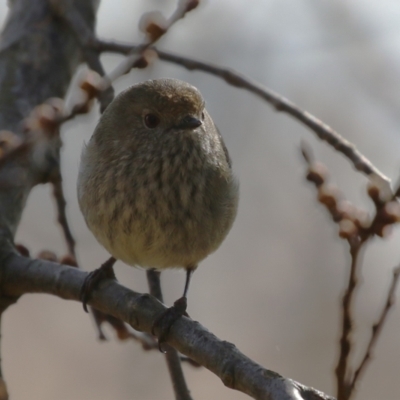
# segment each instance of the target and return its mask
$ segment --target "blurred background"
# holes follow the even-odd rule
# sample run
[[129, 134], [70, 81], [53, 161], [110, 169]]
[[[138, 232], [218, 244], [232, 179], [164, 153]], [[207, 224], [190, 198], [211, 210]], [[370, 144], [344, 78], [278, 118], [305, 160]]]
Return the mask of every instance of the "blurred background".
[[[315, 189], [304, 180], [305, 166], [298, 149], [301, 140], [306, 140], [314, 150], [316, 157], [328, 165], [333, 180], [357, 206], [373, 210], [365, 192], [367, 180], [353, 169], [347, 160], [316, 139], [310, 131], [286, 115], [275, 112], [265, 103], [246, 92], [229, 86], [219, 79], [200, 72], [189, 72], [178, 66], [157, 62], [145, 71], [134, 71], [114, 84], [118, 92], [132, 84], [149, 78], [172, 77], [188, 81], [199, 88], [207, 102], [207, 108], [226, 140], [240, 184], [241, 198], [237, 220], [230, 234], [219, 250], [208, 258], [195, 273], [189, 293], [189, 313], [219, 337], [234, 343], [248, 356], [265, 367], [331, 394], [335, 393], [334, 369], [337, 361], [341, 297], [350, 271], [347, 244], [338, 239], [336, 227], [316, 199]], [[235, 69], [282, 94], [327, 123], [352, 142], [383, 172], [396, 182], [400, 175], [400, 2], [388, 0], [221, 0], [207, 1], [176, 24], [159, 44], [160, 48]], [[109, 342], [99, 342], [91, 318], [84, 313], [80, 304], [42, 295], [27, 295], [6, 312], [2, 328], [4, 373], [13, 400], [143, 400], [174, 399], [163, 355], [156, 351], [144, 352], [136, 342], [118, 342], [108, 329]], [[358, 362], [386, 297], [393, 267], [400, 262], [400, 231], [395, 229], [387, 240], [375, 239], [366, 252], [355, 308], [357, 333], [354, 338], [358, 348], [354, 356]], [[78, 245], [79, 262], [86, 269], [95, 269], [108, 257], [87, 229], [79, 210], [76, 197], [76, 180], [82, 143], [89, 139], [99, 117], [96, 106], [92, 112], [63, 126], [62, 134], [64, 143], [62, 162], [70, 223]], [[400, 344], [400, 302], [391, 314], [376, 348], [373, 360], [359, 388], [358, 400], [394, 400], [399, 398]], [[33, 189], [17, 234], [17, 241], [24, 244], [35, 254], [49, 248], [61, 255], [66, 252], [61, 232], [55, 221], [55, 207], [48, 185]], [[143, 39], [137, 27], [142, 12], [157, 9], [170, 16], [176, 4], [173, 0], [102, 0], [99, 7], [97, 29], [99, 37], [134, 42]], [[246, 399], [245, 395], [229, 390], [210, 372], [184, 365], [185, 371], [194, 399]], [[169, 305], [181, 295], [185, 278], [182, 271], [167, 271], [161, 275], [165, 301]], [[116, 273], [120, 282], [137, 291], [147, 291], [145, 272], [117, 263]], [[103, 60], [108, 72], [121, 60], [121, 56], [105, 56]], [[7, 12], [7, 0], [0, 0], [0, 24], [4, 22]]]

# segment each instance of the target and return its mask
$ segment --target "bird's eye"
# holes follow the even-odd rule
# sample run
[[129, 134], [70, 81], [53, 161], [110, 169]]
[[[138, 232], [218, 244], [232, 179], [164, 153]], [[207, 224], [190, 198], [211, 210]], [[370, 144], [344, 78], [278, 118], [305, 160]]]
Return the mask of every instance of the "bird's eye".
[[201, 116], [202, 120], [204, 120], [205, 116], [203, 111]]
[[144, 120], [145, 125], [149, 128], [152, 129], [156, 128], [159, 124], [160, 123], [160, 119], [157, 115], [150, 113], [145, 115]]

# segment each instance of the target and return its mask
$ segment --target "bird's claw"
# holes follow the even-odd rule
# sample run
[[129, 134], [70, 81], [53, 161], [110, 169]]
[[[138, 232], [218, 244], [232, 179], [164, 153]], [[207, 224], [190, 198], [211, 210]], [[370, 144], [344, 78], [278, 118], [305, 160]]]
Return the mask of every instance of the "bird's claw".
[[166, 310], [157, 318], [153, 324], [152, 329], [152, 335], [157, 336], [155, 333], [156, 330], [160, 332], [158, 338], [158, 345], [161, 352], [165, 353], [161, 346], [167, 339], [170, 332], [171, 327], [177, 320], [183, 316], [189, 316], [186, 311], [187, 305], [187, 298], [184, 296], [175, 301], [174, 305]]
[[80, 299], [82, 302], [83, 308], [85, 312], [88, 312], [87, 303], [89, 300], [92, 292], [101, 281], [107, 279], [116, 279], [113, 268], [113, 264], [117, 261], [112, 257], [100, 266], [101, 267], [89, 273], [85, 279], [80, 292]]

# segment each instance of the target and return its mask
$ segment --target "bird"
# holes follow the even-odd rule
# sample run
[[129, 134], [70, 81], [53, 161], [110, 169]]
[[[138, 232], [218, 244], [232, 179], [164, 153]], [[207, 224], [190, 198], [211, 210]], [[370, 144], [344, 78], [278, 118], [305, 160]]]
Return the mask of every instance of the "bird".
[[[133, 85], [119, 94], [104, 111], [89, 141], [84, 147], [82, 152], [77, 184], [78, 202], [87, 225], [99, 243], [110, 253], [111, 257], [97, 272], [111, 271], [117, 259], [131, 266], [162, 271], [171, 268], [182, 268], [186, 270], [186, 279], [183, 294], [165, 313], [166, 326], [158, 338], [159, 342], [165, 341], [171, 325], [181, 316], [186, 314], [187, 294], [191, 277], [201, 261], [218, 248], [226, 237], [236, 217], [239, 197], [239, 184], [233, 173], [231, 159], [221, 134], [206, 109], [204, 100], [199, 90], [188, 83], [177, 79], [164, 78], [147, 81]], [[84, 309], [97, 280], [92, 273], [87, 279], [82, 290]]]

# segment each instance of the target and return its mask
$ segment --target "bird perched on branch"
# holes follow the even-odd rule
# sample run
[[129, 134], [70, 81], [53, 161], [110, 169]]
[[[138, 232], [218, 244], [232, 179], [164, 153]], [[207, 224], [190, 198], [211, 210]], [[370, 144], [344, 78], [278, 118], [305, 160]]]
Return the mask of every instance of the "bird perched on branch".
[[[100, 243], [112, 256], [98, 271], [112, 268], [116, 258], [129, 265], [162, 270], [169, 268], [186, 268], [186, 282], [183, 295], [160, 319], [168, 322], [158, 341], [164, 341], [172, 323], [186, 312], [186, 297], [192, 273], [203, 259], [218, 248], [230, 230], [236, 215], [238, 200], [238, 185], [232, 173], [230, 158], [222, 137], [205, 108], [205, 103], [199, 91], [188, 83], [173, 79], [157, 79], [134, 85], [118, 95], [105, 111], [82, 155], [78, 181], [78, 196], [80, 207], [89, 228]], [[95, 273], [88, 278], [83, 290], [84, 307], [95, 280]]]

